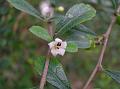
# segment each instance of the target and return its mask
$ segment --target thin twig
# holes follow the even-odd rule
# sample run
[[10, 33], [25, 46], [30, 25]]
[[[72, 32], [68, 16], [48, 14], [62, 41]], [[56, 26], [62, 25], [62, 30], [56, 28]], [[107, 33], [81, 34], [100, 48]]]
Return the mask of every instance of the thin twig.
[[[48, 49], [48, 53], [46, 59], [44, 68], [43, 73], [41, 78], [40, 85], [39, 89], [44, 89], [44, 85], [45, 85], [48, 71], [50, 59], [50, 49]], [[47, 25], [48, 32], [51, 36], [52, 38], [54, 34], [53, 29], [52, 22], [49, 22], [48, 20]]]
[[[44, 85], [45, 85], [48, 71], [50, 59], [50, 49], [48, 49], [48, 53], [46, 59], [44, 68], [43, 73], [41, 78], [40, 85], [39, 89], [44, 89]], [[53, 29], [52, 22], [47, 22], [48, 33], [52, 36], [50, 37], [52, 37], [54, 33], [53, 34]]]
[[50, 59], [50, 50], [48, 50], [48, 53], [46, 59], [44, 68], [43, 73], [41, 78], [40, 85], [39, 89], [44, 89], [44, 86], [46, 82], [46, 79], [48, 71]]
[[[88, 87], [91, 82], [95, 76], [97, 72], [103, 69], [102, 67], [102, 63], [104, 55], [108, 42], [109, 37], [112, 30], [112, 28], [116, 21], [116, 16], [114, 15], [113, 14], [111, 22], [108, 28], [106, 33], [104, 35], [104, 44], [101, 50], [99, 58], [96, 66], [95, 67], [88, 80], [83, 88], [84, 89], [88, 89]], [[120, 11], [120, 6], [119, 6], [116, 13], [119, 13]]]

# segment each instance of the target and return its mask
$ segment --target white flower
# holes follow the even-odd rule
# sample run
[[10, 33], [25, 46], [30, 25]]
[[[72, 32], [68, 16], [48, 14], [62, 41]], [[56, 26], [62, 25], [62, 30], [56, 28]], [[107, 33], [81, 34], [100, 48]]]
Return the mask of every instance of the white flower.
[[65, 41], [60, 40], [62, 39], [56, 38], [55, 41], [53, 41], [48, 44], [51, 50], [52, 55], [55, 56], [58, 54], [62, 56], [65, 54], [65, 50], [67, 46], [67, 42]]
[[41, 13], [44, 17], [52, 17], [53, 13], [53, 8], [51, 7], [49, 2], [45, 1], [44, 2], [43, 1], [41, 5], [40, 3], [40, 7]]

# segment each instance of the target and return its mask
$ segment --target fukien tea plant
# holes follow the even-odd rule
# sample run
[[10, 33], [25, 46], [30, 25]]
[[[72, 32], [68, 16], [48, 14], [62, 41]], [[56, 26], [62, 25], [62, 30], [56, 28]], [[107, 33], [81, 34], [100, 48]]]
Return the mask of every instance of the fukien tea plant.
[[[91, 75], [88, 80], [85, 84], [81, 89], [89, 89], [88, 87], [91, 82], [98, 72], [102, 71], [104, 72], [115, 80], [119, 83], [120, 83], [120, 72], [108, 70], [103, 68], [102, 64], [103, 60], [103, 58], [107, 45], [108, 41], [112, 28], [118, 18], [119, 21], [120, 16], [119, 14], [120, 10], [120, 6], [115, 6], [117, 7], [114, 14], [113, 15], [109, 26], [108, 27], [107, 32], [101, 35], [102, 36], [97, 36], [97, 34], [85, 26], [83, 23], [92, 19], [96, 16], [96, 10], [91, 6], [87, 4], [81, 3], [73, 5], [64, 15], [57, 14], [55, 9], [55, 5], [51, 2], [53, 0], [49, 0], [41, 1], [39, 8], [40, 8], [40, 12], [37, 10], [25, 0], [7, 0], [9, 3], [17, 9], [22, 11], [28, 14], [33, 16], [41, 22], [45, 24], [45, 26], [42, 26], [34, 25], [29, 28], [29, 31], [34, 35], [45, 41], [47, 46], [48, 46], [48, 50], [46, 56], [44, 56], [40, 55], [39, 58], [35, 59], [34, 64], [34, 68], [41, 78], [40, 82], [39, 89], [44, 89], [44, 87], [46, 83], [46, 81], [50, 83], [52, 85], [59, 89], [72, 89], [70, 84], [63, 69], [62, 65], [59, 59], [62, 58], [59, 56], [63, 56], [69, 52], [74, 54], [74, 52], [78, 52], [80, 48], [81, 49], [85, 49], [93, 47], [99, 44], [103, 46], [102, 47], [98, 61]], [[58, 10], [62, 11], [65, 9], [61, 6]]]

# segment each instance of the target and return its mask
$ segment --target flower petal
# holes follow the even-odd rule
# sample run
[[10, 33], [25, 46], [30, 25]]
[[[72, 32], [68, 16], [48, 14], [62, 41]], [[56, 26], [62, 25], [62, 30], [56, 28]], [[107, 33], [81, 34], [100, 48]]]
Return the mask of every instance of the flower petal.
[[62, 43], [61, 48], [64, 48], [64, 50], [67, 46], [67, 42], [65, 41], [63, 42]]
[[53, 41], [48, 44], [50, 48], [50, 49], [54, 47], [55, 45], [55, 41]]
[[61, 48], [58, 50], [58, 54], [62, 56], [65, 54], [65, 50]]
[[57, 39], [56, 37], [55, 42], [62, 42], [62, 40], [58, 38]]
[[54, 49], [51, 49], [51, 52], [53, 56], [56, 56], [58, 54], [58, 50]]

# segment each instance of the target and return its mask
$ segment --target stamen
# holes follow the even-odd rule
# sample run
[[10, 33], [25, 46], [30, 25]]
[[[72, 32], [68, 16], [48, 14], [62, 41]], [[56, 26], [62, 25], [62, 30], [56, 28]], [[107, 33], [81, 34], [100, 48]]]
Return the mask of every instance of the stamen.
[[59, 49], [59, 47], [56, 48]]
[[61, 46], [61, 43], [59, 42], [58, 41], [57, 46]]

